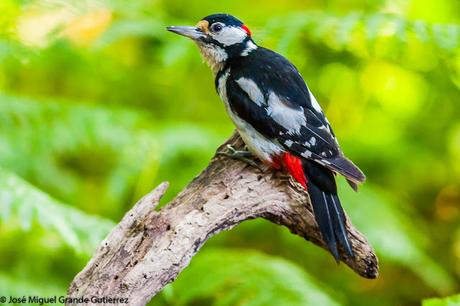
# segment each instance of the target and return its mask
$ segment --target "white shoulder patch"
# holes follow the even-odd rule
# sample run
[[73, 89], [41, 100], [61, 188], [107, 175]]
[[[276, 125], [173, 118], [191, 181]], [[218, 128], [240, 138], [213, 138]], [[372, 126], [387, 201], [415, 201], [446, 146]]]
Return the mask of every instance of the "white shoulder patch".
[[306, 119], [302, 108], [296, 109], [288, 106], [272, 91], [269, 96], [267, 109], [268, 115], [272, 117], [276, 122], [288, 130], [288, 133], [300, 132], [301, 127], [306, 125]]
[[249, 40], [246, 45], [246, 47], [241, 54], [241, 56], [246, 56], [251, 52], [254, 50], [256, 50], [258, 48], [256, 44], [250, 40]]
[[265, 104], [265, 100], [264, 96], [262, 92], [254, 81], [248, 78], [247, 78], [242, 77], [237, 80], [236, 81], [239, 86], [243, 90], [248, 94], [249, 98], [259, 106], [261, 106]]

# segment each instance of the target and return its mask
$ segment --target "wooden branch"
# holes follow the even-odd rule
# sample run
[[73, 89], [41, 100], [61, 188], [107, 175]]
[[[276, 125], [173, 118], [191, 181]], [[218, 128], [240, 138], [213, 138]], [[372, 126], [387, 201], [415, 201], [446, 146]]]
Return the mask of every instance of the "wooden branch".
[[[286, 226], [291, 232], [325, 248], [315, 221], [307, 193], [300, 188], [279, 171], [261, 171], [242, 162], [219, 156], [214, 157], [206, 169], [199, 175], [174, 199], [166, 206], [159, 211], [153, 210], [168, 187], [168, 183], [163, 183], [143, 198], [130, 210], [102, 243], [94, 256], [83, 270], [75, 277], [68, 291], [68, 296], [73, 298], [95, 296], [102, 297], [106, 296], [128, 298], [130, 305], [144, 305], [167, 284], [174, 280], [187, 265], [206, 240], [223, 230], [228, 230], [246, 220], [261, 217], [277, 224]], [[355, 258], [349, 258], [340, 250], [341, 260], [362, 277], [375, 279], [378, 275], [378, 261], [374, 251], [364, 236], [355, 229], [347, 216], [347, 226]], [[243, 144], [239, 136], [235, 134], [217, 150], [223, 150], [226, 144], [230, 144], [237, 148], [242, 148]], [[78, 305], [70, 302], [66, 305]]]

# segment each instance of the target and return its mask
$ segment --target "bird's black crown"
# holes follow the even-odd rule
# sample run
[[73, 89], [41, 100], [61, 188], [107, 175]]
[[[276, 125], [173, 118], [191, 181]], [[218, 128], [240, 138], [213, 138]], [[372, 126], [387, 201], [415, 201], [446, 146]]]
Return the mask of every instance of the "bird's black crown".
[[244, 23], [232, 15], [226, 14], [213, 14], [203, 18], [202, 20], [208, 21], [210, 25], [216, 22], [219, 22], [229, 26], [236, 26], [241, 27]]

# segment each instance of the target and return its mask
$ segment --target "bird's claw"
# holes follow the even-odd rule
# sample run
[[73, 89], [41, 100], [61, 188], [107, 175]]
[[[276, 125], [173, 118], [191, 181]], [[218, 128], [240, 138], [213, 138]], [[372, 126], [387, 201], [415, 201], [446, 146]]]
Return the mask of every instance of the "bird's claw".
[[254, 167], [258, 169], [262, 172], [264, 172], [264, 169], [257, 163], [252, 159], [253, 156], [251, 152], [247, 150], [237, 150], [232, 146], [228, 144], [227, 143], [226, 147], [229, 151], [220, 151], [215, 154], [219, 155], [224, 156], [237, 160], [244, 162], [249, 165]]
[[248, 150], [236, 150], [232, 145], [228, 144], [227, 143], [226, 148], [231, 152], [226, 154], [231, 155], [237, 157], [242, 157], [249, 158], [253, 156], [251, 152]]

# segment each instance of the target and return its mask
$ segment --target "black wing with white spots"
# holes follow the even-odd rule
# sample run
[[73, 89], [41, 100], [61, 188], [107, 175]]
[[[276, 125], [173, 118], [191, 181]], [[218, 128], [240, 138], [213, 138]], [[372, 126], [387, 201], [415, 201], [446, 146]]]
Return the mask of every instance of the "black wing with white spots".
[[332, 129], [319, 106], [297, 70], [289, 61], [280, 55], [267, 49], [260, 47], [247, 56], [228, 62], [226, 68], [219, 73], [216, 78], [216, 87], [219, 80], [226, 72], [230, 72], [226, 84], [227, 97], [230, 108], [242, 119], [253, 126], [256, 130], [267, 138], [279, 143], [285, 150], [297, 156], [313, 160], [326, 167], [345, 176], [349, 180], [356, 183], [366, 180], [364, 174], [349, 160], [344, 156], [340, 149]]

